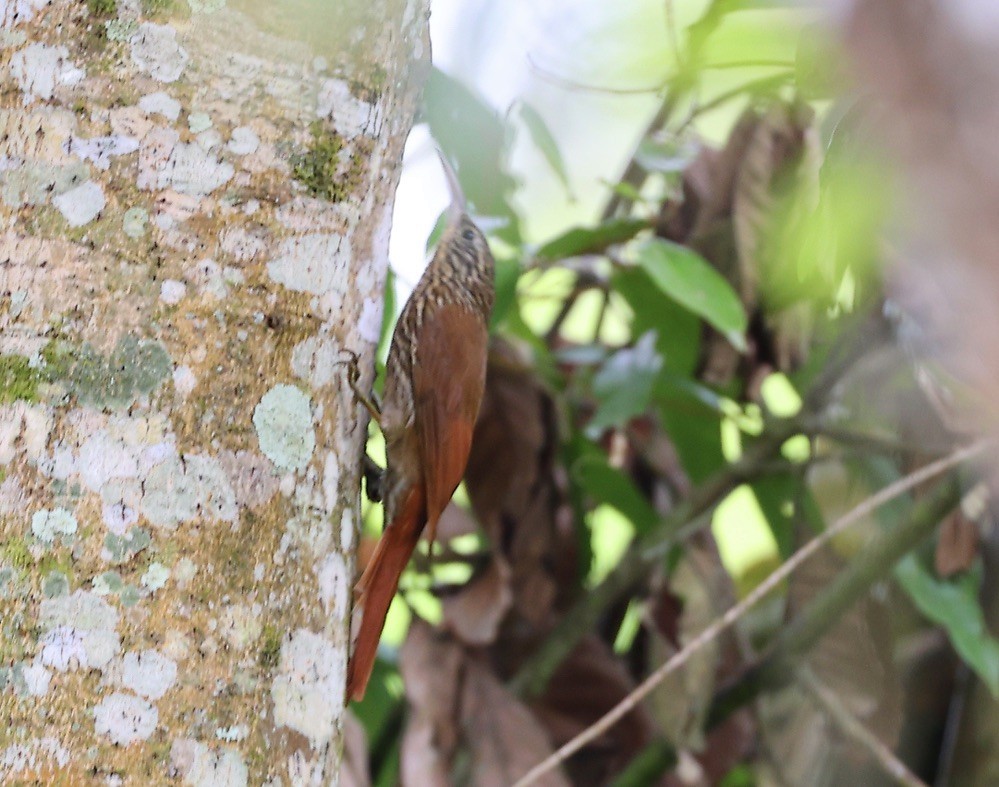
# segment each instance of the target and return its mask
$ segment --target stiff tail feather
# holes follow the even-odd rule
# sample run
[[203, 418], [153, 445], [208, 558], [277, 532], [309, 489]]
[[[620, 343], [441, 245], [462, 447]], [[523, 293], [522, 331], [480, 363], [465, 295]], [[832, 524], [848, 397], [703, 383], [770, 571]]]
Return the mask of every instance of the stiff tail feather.
[[416, 547], [425, 523], [425, 494], [421, 485], [409, 490], [400, 512], [384, 531], [372, 558], [356, 586], [357, 598], [355, 608], [362, 608], [361, 624], [347, 671], [347, 697], [354, 702], [362, 699], [372, 672], [380, 636], [389, 607], [398, 587], [400, 577]]

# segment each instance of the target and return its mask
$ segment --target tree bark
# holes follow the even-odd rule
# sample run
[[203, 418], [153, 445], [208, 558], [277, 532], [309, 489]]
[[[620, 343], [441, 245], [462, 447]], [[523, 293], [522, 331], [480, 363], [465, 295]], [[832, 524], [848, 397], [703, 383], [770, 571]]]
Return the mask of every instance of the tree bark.
[[337, 783], [342, 740], [354, 546], [357, 542], [359, 470], [367, 423], [344, 382], [344, 350], [358, 353], [365, 386], [379, 330], [393, 198], [404, 146], [429, 58], [426, 0], [347, 4], [302, 0], [0, 0], [0, 720], [0, 782], [238, 785]]

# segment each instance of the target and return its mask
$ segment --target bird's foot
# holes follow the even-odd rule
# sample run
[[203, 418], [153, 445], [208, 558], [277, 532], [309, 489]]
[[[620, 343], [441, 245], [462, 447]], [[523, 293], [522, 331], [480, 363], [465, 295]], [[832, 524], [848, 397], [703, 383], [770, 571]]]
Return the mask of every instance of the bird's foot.
[[369, 500], [374, 503], [380, 503], [383, 498], [384, 469], [382, 468], [366, 454], [365, 453], [362, 470], [365, 482], [365, 488], [366, 494]]
[[364, 406], [374, 421], [380, 425], [381, 421], [381, 414], [380, 405], [375, 394], [362, 391], [358, 383], [360, 373], [357, 354], [349, 350], [340, 351], [349, 357], [336, 363], [347, 366], [347, 382], [353, 393], [357, 402]]

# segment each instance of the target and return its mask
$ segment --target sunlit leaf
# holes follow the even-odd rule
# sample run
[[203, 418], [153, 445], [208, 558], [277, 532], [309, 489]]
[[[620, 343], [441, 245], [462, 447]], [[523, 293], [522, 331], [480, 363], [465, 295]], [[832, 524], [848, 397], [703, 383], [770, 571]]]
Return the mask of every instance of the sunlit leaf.
[[543, 245], [534, 256], [541, 262], [556, 261], [586, 254], [594, 254], [604, 252], [609, 246], [630, 240], [643, 230], [649, 228], [649, 221], [640, 219], [614, 219], [590, 228], [576, 227], [569, 230]]
[[521, 119], [523, 120], [532, 140], [553, 170], [567, 191], [571, 189], [565, 163], [556, 141], [543, 117], [530, 103], [522, 102], [519, 106]]
[[613, 507], [605, 505], [599, 505], [587, 515], [591, 530], [593, 560], [589, 572], [588, 581], [594, 585], [599, 584], [617, 565], [635, 535], [634, 526], [628, 519]]
[[625, 516], [632, 524], [639, 535], [643, 534], [652, 528], [659, 518], [655, 510], [629, 477], [619, 469], [610, 466], [602, 454], [595, 453], [576, 462], [572, 468], [573, 479], [597, 502], [611, 506]]
[[604, 428], [624, 424], [633, 417], [647, 411], [657, 376], [662, 368], [662, 359], [655, 348], [656, 334], [651, 331], [642, 336], [633, 347], [622, 349], [612, 355], [603, 365], [593, 379], [593, 391], [599, 402], [597, 410], [587, 427], [588, 435], [598, 435]]
[[895, 577], [923, 614], [946, 630], [954, 647], [965, 661], [987, 685], [994, 696], [999, 694], [999, 641], [988, 633], [978, 598], [978, 582], [972, 573], [966, 573], [955, 579], [946, 581], [938, 580], [921, 564], [916, 556], [909, 554], [895, 568]]
[[723, 276], [698, 254], [683, 246], [657, 238], [642, 245], [637, 252], [638, 262], [662, 291], [694, 313], [702, 317], [725, 336], [732, 345], [741, 351], [746, 350], [745, 335], [748, 319], [738, 296]]

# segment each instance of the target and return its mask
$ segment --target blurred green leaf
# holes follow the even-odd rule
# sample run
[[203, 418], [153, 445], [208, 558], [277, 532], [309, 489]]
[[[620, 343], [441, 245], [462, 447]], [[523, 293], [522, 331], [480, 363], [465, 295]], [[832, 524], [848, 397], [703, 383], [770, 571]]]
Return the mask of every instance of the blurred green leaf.
[[446, 226], [447, 220], [447, 213], [445, 209], [438, 217], [427, 238], [425, 250], [429, 254], [438, 244]]
[[611, 279], [611, 288], [624, 298], [633, 313], [631, 329], [634, 337], [651, 330], [657, 330], [657, 346], [664, 360], [664, 367], [673, 373], [688, 376], [694, 373], [699, 357], [701, 342], [701, 323], [698, 317], [671, 299], [664, 296], [644, 270], [632, 267], [616, 269]]
[[648, 220], [638, 219], [614, 219], [590, 228], [576, 227], [569, 230], [541, 246], [535, 256], [541, 262], [552, 262], [586, 254], [603, 253], [609, 246], [632, 239], [640, 232], [650, 226]]
[[373, 742], [383, 737], [390, 731], [390, 727], [397, 722], [395, 718], [402, 702], [401, 690], [402, 684], [397, 668], [379, 656], [375, 661], [370, 681], [363, 700], [350, 707], [364, 728], [369, 742]]
[[639, 144], [636, 154], [636, 160], [646, 171], [672, 174], [682, 172], [692, 161], [696, 156], [697, 148], [689, 145], [683, 146], [678, 145], [675, 140], [668, 140], [662, 141], [649, 138], [645, 138]]
[[510, 204], [510, 198], [518, 183], [507, 172], [506, 161], [512, 130], [506, 119], [465, 84], [433, 67], [424, 92], [424, 116], [437, 143], [454, 164], [466, 198], [476, 214], [507, 220], [491, 234], [515, 246], [520, 245], [519, 219]]
[[639, 247], [637, 257], [639, 264], [665, 294], [704, 319], [723, 334], [735, 348], [743, 352], [746, 348], [745, 333], [748, 321], [746, 313], [738, 296], [723, 276], [698, 254], [683, 246], [656, 237]]
[[755, 481], [750, 485], [776, 542], [782, 558], [786, 558], [794, 552], [795, 546], [794, 538], [795, 506], [798, 499], [805, 491], [802, 487], [801, 475], [789, 472], [783, 472], [770, 475]]
[[999, 642], [988, 633], [978, 598], [978, 583], [973, 573], [966, 573], [953, 580], [944, 581], [937, 578], [911, 553], [897, 565], [894, 572], [897, 580], [923, 614], [945, 629], [955, 649], [989, 688], [994, 696], [999, 695]]
[[520, 266], [517, 258], [496, 258], [495, 263], [495, 301], [491, 315], [490, 326], [493, 329], [502, 324], [509, 311], [516, 304], [516, 290], [520, 274]]
[[709, 389], [690, 381], [664, 374], [660, 379], [655, 392], [656, 403], [664, 426], [692, 483], [697, 484], [708, 478], [726, 464], [721, 445], [721, 421], [724, 416], [716, 395]]
[[663, 362], [655, 347], [656, 335], [653, 330], [641, 336], [634, 346], [617, 351], [606, 361], [593, 379], [593, 392], [599, 403], [595, 414], [587, 426], [587, 432], [591, 437], [598, 436], [606, 427], [622, 425], [632, 418], [646, 411], [649, 405], [656, 379], [662, 368]]
[[576, 462], [571, 471], [573, 478], [595, 501], [611, 506], [627, 518], [633, 525], [637, 534], [641, 535], [647, 532], [655, 525], [659, 518], [655, 510], [629, 477], [619, 469], [610, 466], [602, 452], [595, 451]]
[[571, 190], [568, 175], [563, 157], [555, 139], [543, 117], [531, 104], [522, 101], [519, 105], [520, 115], [533, 141], [559, 179], [567, 191]]
[[387, 270], [383, 294], [383, 311], [378, 344], [376, 352], [376, 375], [374, 385], [374, 390], [381, 391], [384, 381], [384, 373], [385, 369], [384, 360], [387, 356], [390, 343], [396, 319], [396, 276], [391, 267]]

